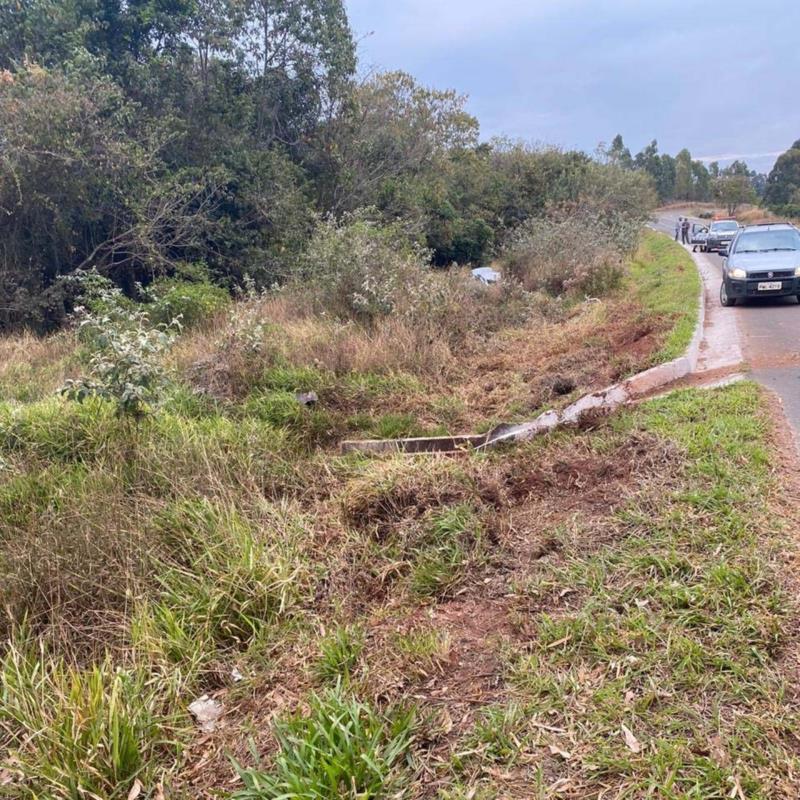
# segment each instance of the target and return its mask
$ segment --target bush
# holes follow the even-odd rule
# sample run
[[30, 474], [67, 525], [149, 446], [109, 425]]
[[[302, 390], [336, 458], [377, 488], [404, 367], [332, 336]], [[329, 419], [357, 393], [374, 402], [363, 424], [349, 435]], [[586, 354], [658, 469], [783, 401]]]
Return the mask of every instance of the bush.
[[404, 297], [422, 282], [429, 268], [429, 253], [413, 243], [398, 225], [380, 225], [370, 220], [365, 212], [347, 217], [342, 224], [330, 219], [320, 223], [301, 262], [301, 276], [309, 281], [317, 309], [345, 319], [349, 318], [369, 323], [396, 310]]
[[161, 365], [161, 356], [172, 345], [179, 323], [174, 319], [170, 324], [152, 328], [148, 314], [130, 306], [117, 288], [100, 292], [97, 310], [82, 309], [80, 327], [82, 337], [90, 351], [89, 374], [78, 380], [68, 380], [61, 391], [69, 398], [81, 402], [90, 397], [98, 397], [114, 402], [119, 415], [137, 418], [143, 416], [151, 404], [158, 400], [167, 380]]
[[545, 291], [553, 295], [569, 294], [599, 296], [619, 286], [624, 274], [624, 249], [616, 238], [613, 229], [593, 218], [579, 213], [553, 218], [534, 218], [525, 223], [514, 233], [503, 257], [504, 273], [517, 280], [529, 291]]
[[230, 304], [230, 296], [226, 290], [207, 282], [190, 282], [177, 279], [159, 279], [148, 290], [154, 301], [147, 308], [151, 321], [157, 325], [169, 325], [177, 318], [184, 328], [192, 327], [220, 311]]

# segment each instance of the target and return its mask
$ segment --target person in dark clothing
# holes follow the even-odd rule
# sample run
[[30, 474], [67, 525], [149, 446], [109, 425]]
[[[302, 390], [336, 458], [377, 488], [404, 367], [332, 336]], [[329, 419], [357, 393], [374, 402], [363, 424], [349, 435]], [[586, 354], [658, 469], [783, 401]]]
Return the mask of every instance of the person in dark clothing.
[[690, 223], [688, 218], [684, 218], [681, 228], [681, 235], [682, 243], [686, 245], [690, 242], [689, 232], [690, 228]]

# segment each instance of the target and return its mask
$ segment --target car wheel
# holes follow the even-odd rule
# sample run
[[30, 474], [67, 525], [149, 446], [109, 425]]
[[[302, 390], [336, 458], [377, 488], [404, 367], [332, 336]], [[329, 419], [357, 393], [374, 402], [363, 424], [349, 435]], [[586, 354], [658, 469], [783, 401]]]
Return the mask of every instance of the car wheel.
[[736, 299], [729, 296], [727, 292], [725, 281], [723, 279], [720, 289], [720, 302], [723, 307], [733, 307], [736, 303]]

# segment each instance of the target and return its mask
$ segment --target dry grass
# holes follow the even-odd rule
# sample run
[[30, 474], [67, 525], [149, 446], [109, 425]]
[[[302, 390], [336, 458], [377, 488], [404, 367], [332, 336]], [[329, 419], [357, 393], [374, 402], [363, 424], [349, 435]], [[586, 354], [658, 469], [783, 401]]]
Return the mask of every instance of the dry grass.
[[0, 338], [0, 400], [13, 400], [24, 402], [44, 397], [56, 391], [67, 379], [76, 375], [78, 367], [75, 355], [76, 339], [72, 333], [66, 332], [44, 338], [28, 333], [23, 333]]
[[217, 317], [207, 325], [182, 337], [173, 352], [173, 363], [180, 372], [206, 376], [213, 393], [222, 396], [243, 397], [258, 382], [265, 368], [278, 365], [306, 367], [339, 375], [350, 373], [369, 373], [385, 375], [401, 372], [446, 380], [457, 361], [449, 344], [431, 329], [402, 317], [389, 317], [368, 328], [352, 322], [343, 322], [318, 316], [289, 295], [273, 295], [240, 303], [229, 317]]

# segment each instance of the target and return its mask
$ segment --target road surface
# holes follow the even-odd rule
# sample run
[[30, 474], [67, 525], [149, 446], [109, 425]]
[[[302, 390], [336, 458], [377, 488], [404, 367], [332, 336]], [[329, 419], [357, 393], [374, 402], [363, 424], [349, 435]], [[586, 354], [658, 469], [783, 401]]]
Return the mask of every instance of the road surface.
[[[725, 309], [719, 304], [719, 289], [721, 278], [722, 258], [716, 254], [696, 253], [695, 258], [705, 283], [707, 313], [704, 349], [701, 353], [699, 370], [732, 369], [740, 361], [752, 378], [774, 391], [782, 400], [786, 415], [796, 434], [800, 434], [800, 304], [793, 298], [766, 298], [754, 300]], [[654, 224], [656, 229], [674, 236], [674, 227], [679, 211], [658, 214]]]

